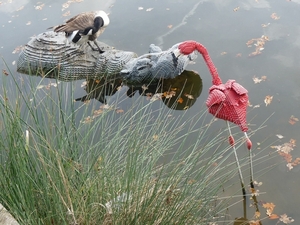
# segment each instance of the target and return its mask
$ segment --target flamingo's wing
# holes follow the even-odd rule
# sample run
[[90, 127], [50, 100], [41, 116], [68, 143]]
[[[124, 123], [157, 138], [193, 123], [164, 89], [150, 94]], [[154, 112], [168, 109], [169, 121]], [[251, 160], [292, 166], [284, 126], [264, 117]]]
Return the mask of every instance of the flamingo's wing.
[[210, 90], [209, 95], [206, 101], [206, 104], [208, 108], [210, 108], [215, 105], [219, 105], [223, 103], [225, 101], [226, 97], [224, 93], [220, 90], [216, 89], [212, 89], [214, 90]]

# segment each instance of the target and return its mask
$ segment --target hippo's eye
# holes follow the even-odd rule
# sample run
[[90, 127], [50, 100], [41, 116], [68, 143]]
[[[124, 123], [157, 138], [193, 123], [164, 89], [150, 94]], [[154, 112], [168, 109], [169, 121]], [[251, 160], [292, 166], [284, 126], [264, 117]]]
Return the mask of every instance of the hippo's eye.
[[136, 69], [139, 71], [142, 70], [146, 68], [146, 66], [140, 66]]

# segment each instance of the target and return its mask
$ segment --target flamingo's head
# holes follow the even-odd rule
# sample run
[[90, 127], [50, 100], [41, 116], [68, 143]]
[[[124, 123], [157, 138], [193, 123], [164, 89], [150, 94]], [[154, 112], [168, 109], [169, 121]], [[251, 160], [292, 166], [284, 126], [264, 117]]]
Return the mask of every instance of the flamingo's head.
[[182, 55], [188, 55], [192, 53], [196, 50], [197, 50], [197, 43], [196, 41], [188, 40], [190, 41], [185, 41], [179, 44], [178, 46], [173, 52], [176, 58], [177, 58]]
[[178, 46], [178, 48], [181, 54], [188, 55], [190, 54], [197, 49], [197, 42], [192, 40], [187, 41], [183, 42]]

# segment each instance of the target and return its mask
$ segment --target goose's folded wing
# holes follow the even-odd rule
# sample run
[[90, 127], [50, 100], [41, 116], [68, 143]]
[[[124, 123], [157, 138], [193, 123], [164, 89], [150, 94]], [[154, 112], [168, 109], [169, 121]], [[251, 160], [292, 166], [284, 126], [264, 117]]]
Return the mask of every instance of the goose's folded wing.
[[66, 22], [65, 24], [55, 27], [54, 31], [57, 32], [65, 32], [69, 33], [78, 30], [82, 31], [86, 28], [94, 25], [95, 12], [87, 12], [85, 13], [80, 14], [76, 16], [75, 16], [67, 21]]

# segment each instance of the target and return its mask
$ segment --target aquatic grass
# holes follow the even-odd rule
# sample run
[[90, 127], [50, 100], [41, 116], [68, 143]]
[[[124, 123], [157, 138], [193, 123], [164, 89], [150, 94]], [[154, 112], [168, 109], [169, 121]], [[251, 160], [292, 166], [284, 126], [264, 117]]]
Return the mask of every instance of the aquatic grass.
[[209, 133], [210, 124], [205, 124], [206, 110], [184, 121], [184, 115], [170, 116], [172, 111], [162, 104], [157, 109], [153, 109], [153, 102], [134, 101], [129, 110], [123, 113], [116, 113], [114, 107], [100, 109], [96, 115], [97, 106], [91, 104], [74, 103], [74, 85], [70, 83], [60, 83], [57, 87], [53, 86], [48, 89], [37, 90], [33, 77], [24, 83], [12, 76], [15, 87], [9, 89], [3, 83], [0, 101], [1, 130], [0, 149], [0, 201], [21, 224], [188, 224], [207, 224], [222, 211], [225, 203], [218, 200], [217, 194], [220, 188], [236, 173], [227, 159], [231, 156], [231, 149], [228, 145], [226, 130], [213, 134]]

